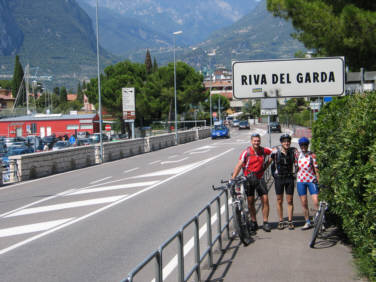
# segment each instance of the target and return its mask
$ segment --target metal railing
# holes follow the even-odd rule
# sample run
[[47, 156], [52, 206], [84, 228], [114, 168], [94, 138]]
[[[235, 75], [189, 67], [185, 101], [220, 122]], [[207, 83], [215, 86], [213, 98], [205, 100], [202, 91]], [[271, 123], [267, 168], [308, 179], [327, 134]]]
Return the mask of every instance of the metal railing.
[[[177, 264], [178, 280], [180, 282], [186, 281], [191, 278], [194, 273], [196, 281], [201, 281], [201, 272], [200, 267], [205, 258], [208, 257], [208, 266], [209, 268], [213, 267], [213, 247], [218, 241], [218, 247], [222, 252], [222, 233], [226, 230], [227, 239], [230, 240], [230, 223], [233, 219], [233, 215], [230, 216], [229, 211], [229, 195], [227, 190], [223, 190], [198, 213], [181, 227], [179, 231], [178, 231], [167, 240], [155, 251], [151, 254], [142, 262], [134, 268], [122, 282], [133, 282], [134, 277], [146, 266], [150, 263], [154, 261], [154, 281], [161, 282], [164, 280], [163, 273], [163, 265], [164, 251], [168, 245], [176, 239], [178, 240], [178, 260]], [[184, 251], [184, 230], [193, 223], [194, 225], [194, 265], [188, 272], [185, 276]], [[200, 248], [200, 240], [199, 229], [200, 231], [199, 218], [206, 212], [207, 242], [206, 248], [201, 255]], [[213, 239], [212, 218], [212, 212], [211, 208], [214, 203], [216, 203], [217, 217], [217, 234]], [[222, 227], [221, 206], [221, 198], [224, 194], [225, 221]], [[270, 168], [265, 171], [264, 177], [265, 177], [267, 184], [271, 176]], [[268, 191], [273, 183], [273, 182], [268, 186]]]

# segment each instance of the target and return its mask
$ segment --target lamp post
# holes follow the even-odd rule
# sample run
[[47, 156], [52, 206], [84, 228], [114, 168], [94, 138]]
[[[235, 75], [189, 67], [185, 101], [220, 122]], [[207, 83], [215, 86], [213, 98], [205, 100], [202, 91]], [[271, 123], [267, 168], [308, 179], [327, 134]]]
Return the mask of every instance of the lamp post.
[[98, 99], [99, 107], [98, 105], [99, 119], [100, 139], [100, 161], [102, 164], [103, 160], [103, 148], [102, 129], [102, 116], [101, 97], [101, 93], [100, 74], [99, 55], [99, 34], [98, 15], [98, 0], [96, 2], [96, 22], [97, 48], [97, 65], [98, 85]]
[[[210, 80], [209, 97], [209, 102], [210, 106], [209, 104], [210, 110], [210, 126], [211, 128], [213, 124], [212, 107], [212, 100], [211, 96], [212, 86], [212, 74], [210, 71]], [[215, 55], [215, 53], [208, 53], [209, 59], [209, 67], [211, 71], [210, 57]]]
[[173, 44], [174, 64], [174, 99], [175, 117], [175, 133], [176, 143], [178, 143], [178, 136], [177, 119], [177, 103], [176, 86], [176, 64], [175, 47], [175, 39], [176, 35], [178, 35], [182, 33], [182, 31], [175, 31], [177, 32], [173, 32]]

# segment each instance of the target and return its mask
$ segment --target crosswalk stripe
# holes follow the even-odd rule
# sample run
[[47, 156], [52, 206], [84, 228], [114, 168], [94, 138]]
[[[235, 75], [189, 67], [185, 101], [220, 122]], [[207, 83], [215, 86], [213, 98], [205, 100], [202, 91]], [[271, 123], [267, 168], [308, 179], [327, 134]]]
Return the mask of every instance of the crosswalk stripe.
[[75, 218], [65, 218], [67, 219], [62, 219], [58, 220], [43, 222], [38, 223], [12, 227], [8, 228], [0, 229], [0, 237], [7, 237], [24, 234], [37, 232], [44, 231], [57, 226], [65, 223]]
[[126, 196], [127, 195], [119, 195], [121, 196], [116, 196], [100, 198], [88, 200], [71, 202], [60, 204], [51, 205], [39, 207], [31, 208], [24, 209], [14, 213], [8, 215], [5, 217], [12, 217], [31, 214], [46, 212], [59, 210], [79, 207], [109, 203], [114, 202]]
[[117, 185], [107, 186], [95, 188], [79, 190], [66, 195], [65, 196], [77, 195], [84, 194], [100, 192], [106, 191], [123, 189], [132, 188], [143, 187], [153, 185], [160, 181], [146, 181], [148, 182], [128, 183], [130, 184]]

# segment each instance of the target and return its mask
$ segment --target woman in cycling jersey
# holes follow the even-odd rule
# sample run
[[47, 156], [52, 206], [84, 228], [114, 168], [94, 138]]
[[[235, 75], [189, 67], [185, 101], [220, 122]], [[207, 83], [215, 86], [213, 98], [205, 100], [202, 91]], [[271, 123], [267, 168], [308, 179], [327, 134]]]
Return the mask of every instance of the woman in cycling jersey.
[[305, 137], [301, 137], [298, 141], [301, 151], [297, 160], [298, 169], [297, 178], [297, 190], [300, 197], [302, 206], [304, 211], [305, 225], [301, 228], [304, 230], [309, 229], [311, 226], [309, 215], [307, 196], [307, 188], [311, 195], [313, 203], [315, 209], [318, 210], [318, 203], [319, 205], [318, 196], [319, 191], [318, 188], [319, 172], [316, 158], [315, 154], [308, 150], [309, 144], [309, 139]]

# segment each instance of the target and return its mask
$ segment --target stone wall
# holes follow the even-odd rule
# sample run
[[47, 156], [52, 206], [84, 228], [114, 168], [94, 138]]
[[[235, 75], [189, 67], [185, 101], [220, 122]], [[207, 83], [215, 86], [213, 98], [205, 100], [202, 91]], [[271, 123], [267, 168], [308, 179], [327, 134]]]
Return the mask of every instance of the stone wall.
[[[11, 182], [28, 180], [63, 172], [98, 164], [100, 164], [100, 144], [85, 146], [71, 148], [55, 151], [41, 152], [30, 154], [14, 156], [10, 157], [10, 171], [17, 171], [17, 177], [11, 177]], [[103, 143], [103, 161], [106, 162], [120, 159], [165, 148], [176, 145], [175, 133], [169, 133], [156, 136], [113, 142], [107, 142]], [[205, 128], [178, 132], [178, 144], [181, 144], [209, 137], [210, 135], [210, 128]]]

